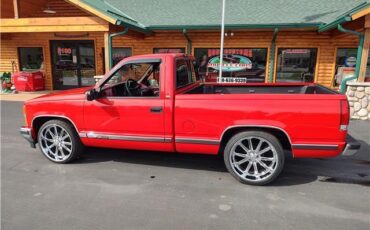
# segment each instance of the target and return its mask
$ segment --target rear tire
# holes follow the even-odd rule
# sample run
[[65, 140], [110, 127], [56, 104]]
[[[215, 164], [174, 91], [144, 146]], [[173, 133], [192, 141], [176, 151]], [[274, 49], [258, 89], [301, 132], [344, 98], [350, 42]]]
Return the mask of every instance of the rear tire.
[[245, 131], [247, 132], [242, 132], [235, 135], [228, 141], [224, 151], [224, 161], [228, 170], [232, 176], [242, 183], [253, 185], [264, 185], [270, 183], [276, 179], [281, 172], [284, 166], [285, 157], [283, 149], [278, 139], [274, 136], [268, 133], [259, 131]]
[[83, 150], [84, 147], [75, 129], [71, 124], [64, 121], [58, 120], [51, 120], [44, 123], [41, 127], [38, 132], [38, 143], [41, 151], [43, 155], [53, 162], [62, 164], [70, 162], [77, 158]]

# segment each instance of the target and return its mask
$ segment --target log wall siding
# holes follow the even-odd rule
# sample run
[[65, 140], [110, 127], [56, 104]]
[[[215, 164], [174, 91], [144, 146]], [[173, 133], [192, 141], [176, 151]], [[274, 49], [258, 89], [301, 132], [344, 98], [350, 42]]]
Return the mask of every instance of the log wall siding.
[[[19, 67], [18, 50], [19, 47], [39, 47], [43, 48], [44, 64], [44, 68], [46, 80], [45, 86], [48, 91], [53, 89], [51, 60], [50, 45], [50, 40], [94, 40], [95, 50], [96, 74], [103, 74], [103, 68], [102, 70], [104, 54], [102, 54], [102, 47], [104, 46], [103, 33], [99, 32], [94, 33], [89, 33], [89, 37], [77, 38], [72, 38], [58, 37], [53, 33], [40, 33], [24, 34], [20, 33], [16, 34], [11, 34], [1, 41], [0, 72], [12, 72], [12, 62], [14, 62], [16, 67], [16, 71], [19, 71]], [[78, 33], [68, 34], [71, 35], [75, 35]], [[66, 33], [61, 33], [64, 35], [69, 35]]]
[[[20, 17], [24, 18], [31, 17], [61, 17], [65, 16], [69, 17], [74, 16], [91, 16], [91, 15], [75, 6], [63, 0], [37, 0], [36, 5], [34, 0], [30, 1], [30, 0], [26, 1], [22, 0], [24, 1], [20, 1]], [[55, 14], [49, 14], [42, 11], [48, 7], [56, 12]]]
[[14, 18], [14, 13], [13, 0], [1, 0], [0, 2], [1, 8], [0, 6], [1, 18]]
[[[343, 35], [333, 37], [330, 33], [321, 33], [305, 31], [282, 31], [278, 33], [276, 41], [276, 52], [279, 47], [288, 48], [294, 47], [305, 48], [318, 48], [318, 52], [315, 82], [331, 87], [335, 71], [336, 49], [338, 48], [357, 47], [358, 41], [357, 36]], [[29, 46], [42, 47], [44, 52], [46, 79], [46, 88], [52, 90], [51, 66], [50, 55], [50, 40], [68, 40], [67, 38], [55, 37], [53, 33], [33, 33], [31, 34], [12, 34], [2, 41], [1, 47], [0, 68], [0, 72], [8, 71], [12, 70], [11, 62], [15, 61], [17, 66], [17, 70], [19, 70], [17, 47], [25, 47]], [[129, 37], [125, 36], [117, 37], [113, 38], [113, 47], [131, 47], [134, 55], [153, 53], [153, 48], [165, 48], [182, 47], [187, 48], [187, 41], [181, 31], [164, 31], [162, 32], [156, 32], [151, 35], [144, 38]], [[225, 48], [268, 48], [267, 61], [269, 63], [271, 41], [273, 32], [269, 31], [233, 31], [235, 36], [225, 38]], [[210, 32], [198, 31], [188, 33], [192, 41], [193, 53], [195, 48], [219, 48], [220, 36], [219, 32]], [[102, 53], [104, 45], [104, 32], [89, 33], [89, 37], [81, 38], [81, 40], [95, 40], [95, 53], [97, 74], [103, 74], [103, 66], [104, 54]], [[268, 63], [267, 62], [266, 75], [268, 79]], [[71, 38], [71, 40], [79, 40], [80, 38]], [[29, 40], [25, 37], [33, 37]]]
[[[91, 15], [75, 6], [63, 0], [23, 0], [18, 2], [19, 16], [20, 18], [35, 17], [52, 17], [73, 16], [91, 16]], [[13, 0], [1, 0], [1, 18], [14, 18]], [[42, 12], [48, 7], [57, 12], [54, 14], [49, 14]]]

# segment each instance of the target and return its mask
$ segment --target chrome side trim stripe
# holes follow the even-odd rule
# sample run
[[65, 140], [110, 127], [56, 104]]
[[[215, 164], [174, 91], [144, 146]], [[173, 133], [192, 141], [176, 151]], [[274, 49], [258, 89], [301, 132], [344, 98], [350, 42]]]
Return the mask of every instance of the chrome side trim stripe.
[[155, 137], [139, 136], [119, 135], [107, 134], [103, 133], [87, 132], [80, 132], [79, 135], [80, 137], [85, 138], [101, 139], [114, 140], [131, 141], [150, 142], [155, 142], [168, 143], [172, 142], [172, 138], [168, 137]]
[[165, 143], [171, 143], [172, 142], [172, 138], [170, 137], [165, 137], [164, 140]]
[[[150, 142], [171, 143], [174, 139], [171, 137], [163, 137], [165, 138], [159, 137], [138, 136], [122, 135], [118, 135], [102, 133], [90, 132], [80, 132], [79, 135], [82, 138], [104, 139], [111, 140], [135, 141], [148, 142]], [[177, 143], [201, 144], [216, 145], [217, 145], [221, 142], [219, 140], [211, 139], [203, 139], [183, 138], [176, 138], [175, 141]]]
[[294, 149], [312, 150], [338, 150], [339, 146], [340, 145], [332, 145], [314, 144], [293, 144], [292, 147]]
[[205, 139], [199, 139], [183, 138], [175, 138], [175, 142], [177, 143], [181, 143], [196, 144], [204, 144], [213, 145], [217, 145], [221, 142], [219, 140]]

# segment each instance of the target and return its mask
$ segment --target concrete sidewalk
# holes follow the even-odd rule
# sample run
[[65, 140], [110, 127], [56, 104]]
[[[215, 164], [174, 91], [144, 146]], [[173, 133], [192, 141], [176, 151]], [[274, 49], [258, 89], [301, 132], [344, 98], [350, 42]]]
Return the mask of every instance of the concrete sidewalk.
[[34, 92], [27, 92], [9, 93], [1, 93], [0, 96], [0, 101], [24, 101], [32, 99], [40, 96], [54, 92], [57, 92], [55, 91], [38, 91]]

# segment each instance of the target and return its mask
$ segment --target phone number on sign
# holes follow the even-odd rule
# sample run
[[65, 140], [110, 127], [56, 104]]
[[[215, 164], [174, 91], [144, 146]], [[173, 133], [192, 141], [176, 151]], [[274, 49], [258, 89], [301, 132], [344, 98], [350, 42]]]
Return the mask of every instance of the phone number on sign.
[[217, 81], [217, 82], [222, 83], [246, 83], [247, 81], [247, 79], [245, 78], [239, 78], [227, 77], [223, 77], [219, 78], [218, 76]]

